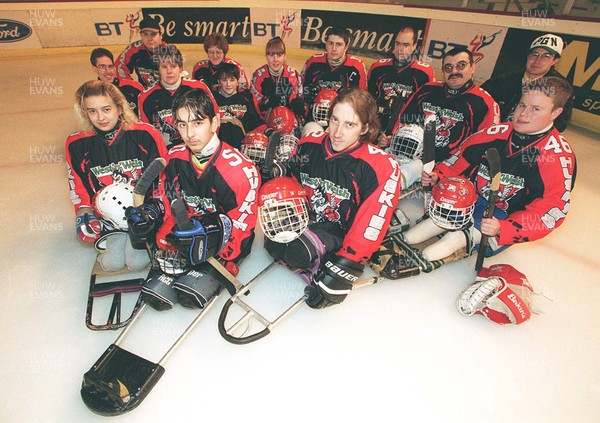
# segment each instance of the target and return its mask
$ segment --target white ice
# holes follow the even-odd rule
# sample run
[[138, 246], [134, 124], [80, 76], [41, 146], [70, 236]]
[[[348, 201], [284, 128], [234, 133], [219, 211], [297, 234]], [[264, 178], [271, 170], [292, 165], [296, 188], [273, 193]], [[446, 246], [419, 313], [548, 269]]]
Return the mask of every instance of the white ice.
[[[166, 373], [139, 408], [116, 420], [130, 422], [177, 421], [186, 418], [191, 421], [264, 422], [299, 421], [524, 422], [600, 422], [600, 298], [597, 213], [600, 204], [599, 135], [573, 127], [564, 132], [577, 154], [579, 171], [569, 214], [563, 226], [543, 240], [513, 247], [485, 263], [509, 263], [526, 274], [540, 295], [535, 298], [536, 314], [522, 326], [497, 326], [480, 316], [464, 317], [455, 310], [455, 298], [474, 278], [474, 257], [410, 279], [382, 283], [352, 293], [344, 304], [321, 311], [302, 306], [263, 340], [244, 346], [229, 345], [217, 332], [217, 318], [226, 298], [225, 294], [165, 365]], [[0, 422], [84, 422], [104, 420], [86, 408], [79, 393], [83, 375], [118, 335], [115, 331], [93, 332], [84, 326], [89, 276], [95, 257], [93, 249], [81, 244], [74, 233], [74, 213], [69, 199], [64, 154], [64, 139], [78, 128], [72, 111], [73, 93], [80, 84], [94, 77], [88, 59], [91, 48], [72, 51], [51, 51], [29, 55], [1, 55], [0, 230]], [[163, 314], [148, 309], [125, 342], [125, 348], [156, 362], [195, 314], [178, 306]], [[301, 294], [302, 283], [278, 269], [253, 294], [268, 293], [271, 305], [284, 308]], [[269, 262], [259, 239], [250, 258], [242, 264], [240, 280], [246, 282]], [[265, 61], [259, 50], [232, 48], [230, 55], [244, 65], [248, 75]], [[199, 47], [185, 47], [187, 71], [204, 54]], [[311, 51], [289, 54], [289, 63], [299, 70]]]

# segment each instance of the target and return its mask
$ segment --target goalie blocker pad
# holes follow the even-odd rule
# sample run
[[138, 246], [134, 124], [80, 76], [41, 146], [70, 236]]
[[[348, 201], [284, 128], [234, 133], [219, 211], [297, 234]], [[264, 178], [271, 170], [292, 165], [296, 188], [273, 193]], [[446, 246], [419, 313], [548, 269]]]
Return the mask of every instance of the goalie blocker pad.
[[524, 274], [507, 264], [496, 264], [488, 268], [482, 268], [477, 275], [476, 282], [463, 291], [457, 301], [457, 308], [460, 313], [466, 316], [470, 316], [474, 314], [480, 314], [492, 321], [499, 324], [520, 324], [528, 320], [531, 316], [531, 309], [533, 289]]
[[152, 308], [158, 311], [170, 310], [177, 302], [177, 293], [173, 288], [173, 284], [175, 280], [176, 276], [166, 274], [157, 269], [152, 269], [148, 275], [142, 286], [141, 299]]
[[179, 303], [186, 308], [203, 308], [209, 300], [220, 293], [221, 284], [218, 278], [213, 274], [215, 270], [205, 262], [204, 264], [197, 267], [178, 277], [174, 282], [173, 287], [177, 292]]

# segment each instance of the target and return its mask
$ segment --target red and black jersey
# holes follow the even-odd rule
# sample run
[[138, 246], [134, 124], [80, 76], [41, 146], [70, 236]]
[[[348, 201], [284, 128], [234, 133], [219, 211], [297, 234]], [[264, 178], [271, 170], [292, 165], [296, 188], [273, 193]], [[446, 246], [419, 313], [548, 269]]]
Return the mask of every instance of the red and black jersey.
[[[191, 152], [183, 145], [178, 145], [170, 149], [168, 156], [168, 163], [164, 173], [164, 196], [169, 200], [164, 202], [169, 215], [170, 213], [170, 201], [177, 197], [182, 198], [188, 207], [189, 215], [199, 215], [212, 212], [220, 212], [226, 214], [232, 221], [233, 225], [230, 239], [220, 254], [222, 258], [229, 261], [244, 257], [250, 252], [257, 216], [257, 197], [261, 180], [259, 172], [254, 163], [238, 151], [225, 143], [219, 142], [218, 147], [204, 166], [200, 168]], [[172, 224], [171, 219], [165, 219], [168, 225]], [[172, 228], [168, 227], [167, 232]]]
[[508, 216], [506, 220], [501, 220], [499, 244], [504, 245], [536, 240], [543, 237], [562, 224], [570, 206], [570, 195], [576, 170], [576, 159], [571, 147], [555, 127], [541, 135], [522, 135], [514, 132], [512, 123], [504, 123], [489, 128], [470, 137], [462, 145], [450, 158], [437, 165], [434, 170], [441, 177], [461, 174], [470, 178], [475, 184], [479, 195], [488, 200], [490, 177], [484, 151], [492, 147], [497, 149], [501, 160], [501, 169], [500, 190], [496, 206], [506, 212]]
[[124, 95], [130, 107], [135, 114], [138, 115], [138, 102], [139, 96], [144, 90], [143, 86], [138, 82], [131, 79], [127, 79], [123, 78], [115, 77], [113, 83]]
[[393, 131], [394, 134], [400, 124], [423, 123], [425, 115], [435, 113], [436, 117], [435, 160], [439, 162], [449, 157], [452, 151], [458, 147], [467, 137], [485, 128], [499, 123], [499, 107], [489, 94], [470, 81], [458, 90], [452, 89], [442, 82], [431, 82], [418, 89], [408, 100], [405, 106], [400, 112], [400, 118]]
[[[129, 45], [125, 49], [118, 57], [115, 62], [118, 78], [131, 79], [134, 72], [137, 74], [138, 80], [145, 88], [149, 87], [155, 84], [161, 79], [158, 70], [158, 63], [152, 52], [140, 40]], [[163, 40], [162, 45], [167, 45]]]
[[218, 114], [218, 107], [211, 92], [203, 82], [194, 80], [182, 79], [181, 84], [176, 90], [170, 91], [163, 87], [162, 82], [156, 84], [142, 93], [139, 97], [139, 111], [140, 119], [144, 122], [149, 123], [159, 130], [163, 137], [172, 143], [176, 143], [180, 142], [180, 136], [174, 125], [175, 118], [172, 111], [173, 101], [176, 96], [193, 89], [201, 89], [209, 93], [215, 108], [215, 114]]
[[341, 249], [338, 254], [355, 261], [366, 261], [379, 247], [386, 233], [392, 215], [397, 205], [400, 187], [400, 169], [394, 157], [368, 142], [338, 153], [332, 150], [328, 133], [322, 132], [310, 134], [299, 141], [295, 154], [288, 162], [291, 173], [307, 190], [310, 208], [316, 222], [326, 221], [335, 222], [345, 234]]
[[65, 149], [71, 198], [76, 212], [82, 207], [92, 207], [94, 194], [104, 187], [116, 182], [137, 181], [146, 167], [157, 157], [167, 157], [167, 152], [161, 137], [154, 127], [144, 123], [135, 123], [131, 129], [125, 130], [121, 128], [112, 134], [109, 140], [93, 131], [75, 133], [67, 138]]
[[388, 58], [376, 61], [371, 65], [368, 75], [368, 90], [374, 97], [378, 105], [378, 114], [380, 118], [382, 128], [386, 128], [393, 106], [396, 101], [406, 101], [410, 96], [414, 92], [422, 86], [435, 80], [433, 68], [429, 65], [420, 61], [414, 60], [407, 64], [403, 65], [395, 58]]
[[[344, 61], [335, 67], [329, 64], [325, 52], [311, 56], [306, 62], [301, 73], [301, 79], [304, 86], [304, 93], [311, 92], [317, 92], [322, 89], [330, 89], [336, 91], [344, 88], [353, 87], [357, 87], [367, 90], [367, 82], [366, 69], [362, 60], [351, 55], [347, 55]], [[312, 105], [312, 99], [308, 99], [307, 104]]]
[[301, 80], [295, 69], [285, 64], [280, 75], [276, 77], [270, 73], [268, 65], [265, 64], [253, 73], [250, 86], [250, 90], [259, 103], [262, 101], [266, 94], [263, 85], [267, 80], [271, 80], [275, 92], [268, 97], [274, 104], [290, 108], [291, 100], [300, 96], [302, 89]]
[[[262, 132], [266, 129], [266, 125], [263, 119], [259, 115], [257, 102], [249, 90], [243, 90], [236, 93], [231, 96], [227, 97], [217, 92], [213, 93], [216, 101], [219, 107], [219, 112], [221, 120], [219, 135], [222, 140], [237, 148], [241, 148], [241, 143], [245, 133], [255, 130]], [[239, 128], [236, 122], [231, 122], [236, 119], [242, 124], [243, 128]]]
[[216, 91], [219, 89], [219, 85], [217, 77], [217, 73], [222, 63], [228, 63], [236, 65], [238, 67], [240, 75], [239, 80], [238, 90], [248, 89], [248, 79], [241, 64], [234, 60], [229, 58], [224, 58], [220, 65], [215, 66], [207, 59], [201, 60], [196, 63], [193, 69], [192, 74], [193, 79], [200, 80], [204, 82], [211, 90]]

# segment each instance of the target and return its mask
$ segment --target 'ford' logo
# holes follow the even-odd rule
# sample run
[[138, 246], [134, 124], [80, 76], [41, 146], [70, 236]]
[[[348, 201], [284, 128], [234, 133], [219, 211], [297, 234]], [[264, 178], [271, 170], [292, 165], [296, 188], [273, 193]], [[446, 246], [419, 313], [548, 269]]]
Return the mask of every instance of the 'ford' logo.
[[32, 33], [32, 29], [27, 25], [23, 23], [16, 21], [5, 19], [0, 19], [0, 43], [6, 43], [19, 41], [28, 38]]

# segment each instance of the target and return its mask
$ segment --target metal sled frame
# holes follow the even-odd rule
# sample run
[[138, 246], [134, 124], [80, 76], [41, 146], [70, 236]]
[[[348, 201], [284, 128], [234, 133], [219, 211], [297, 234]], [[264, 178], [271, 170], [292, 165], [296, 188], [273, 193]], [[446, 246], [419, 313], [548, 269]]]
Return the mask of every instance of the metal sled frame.
[[135, 408], [143, 401], [165, 372], [164, 365], [176, 349], [193, 330], [213, 306], [220, 295], [217, 294], [207, 302], [205, 306], [158, 362], [154, 363], [120, 347], [120, 345], [148, 306], [144, 303], [130, 323], [89, 370], [84, 375], [81, 390], [81, 397], [88, 408], [95, 413], [105, 416], [114, 416], [123, 414]]
[[[273, 328], [305, 302], [304, 296], [296, 301], [280, 315], [272, 321], [269, 320], [246, 303], [242, 298], [249, 294], [250, 289], [258, 283], [263, 277], [263, 276], [276, 267], [278, 263], [274, 261], [249, 282], [241, 287], [238, 291], [227, 300], [223, 308], [219, 317], [218, 324], [219, 331], [222, 337], [230, 343], [242, 345], [256, 341], [263, 338], [269, 334]], [[246, 336], [240, 337], [233, 335], [242, 325], [250, 323], [250, 319], [254, 319], [264, 326], [264, 329], [256, 333]], [[226, 328], [225, 326], [229, 311], [234, 303], [245, 311], [245, 315], [230, 327]]]
[[[266, 274], [279, 265], [275, 260], [245, 285], [241, 285], [237, 292], [228, 299], [222, 309], [219, 317], [218, 324], [219, 331], [222, 337], [229, 342], [237, 345], [241, 345], [251, 343], [263, 338], [269, 334], [278, 325], [287, 317], [304, 304], [307, 297], [304, 295], [298, 299], [273, 320], [269, 320], [265, 316], [254, 309], [243, 300], [243, 297], [249, 294], [252, 287], [261, 281]], [[243, 336], [237, 336], [233, 334], [245, 324], [249, 325], [252, 320], [258, 322], [265, 328], [251, 335]], [[241, 318], [228, 328], [226, 328], [226, 321], [231, 308], [234, 304], [242, 308], [245, 313]], [[375, 284], [387, 279], [380, 277], [373, 277], [356, 282], [353, 286], [352, 290]]]
[[[109, 276], [125, 274], [128, 271], [106, 272], [102, 270], [98, 261], [96, 261], [91, 273], [89, 290], [85, 322], [87, 327], [92, 330], [115, 330], [126, 326], [132, 319], [139, 310], [142, 304], [139, 295], [131, 314], [127, 319], [122, 320], [121, 311], [121, 302], [123, 293], [138, 293], [141, 291], [144, 278], [139, 278], [123, 279], [100, 283], [96, 281], [98, 276]], [[92, 322], [94, 303], [95, 298], [103, 297], [108, 295], [112, 295], [112, 302], [106, 323], [96, 323]]]

